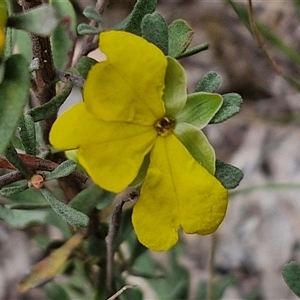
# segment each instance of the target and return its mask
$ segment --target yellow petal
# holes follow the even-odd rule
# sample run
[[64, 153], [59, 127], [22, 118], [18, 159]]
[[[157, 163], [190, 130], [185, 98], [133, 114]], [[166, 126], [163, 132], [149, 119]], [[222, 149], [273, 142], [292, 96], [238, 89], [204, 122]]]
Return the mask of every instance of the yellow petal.
[[160, 251], [167, 250], [176, 244], [178, 237], [177, 231], [181, 226], [186, 233], [211, 234], [218, 228], [226, 213], [228, 194], [227, 190], [222, 186], [220, 182], [198, 163], [194, 159], [180, 142], [173, 134], [167, 137], [158, 137], [158, 138], [151, 152], [149, 169], [141, 190], [141, 195], [137, 203], [134, 207], [132, 218], [134, 228], [138, 238], [142, 244], [153, 250]]
[[163, 53], [157, 47], [143, 39], [133, 34], [121, 31], [110, 31], [101, 33], [99, 46], [106, 56], [108, 60], [100, 62], [93, 67], [89, 73], [84, 88], [84, 100], [89, 111], [99, 118], [106, 120], [126, 121], [143, 125], [152, 125], [155, 121], [163, 116], [165, 111], [162, 99], [164, 84], [164, 80], [167, 64], [167, 60]]
[[108, 122], [97, 119], [86, 110], [84, 103], [80, 103], [75, 105], [59, 117], [54, 124], [50, 133], [50, 142], [56, 148], [62, 150], [67, 150], [79, 148], [77, 155], [79, 162], [86, 170], [89, 175], [95, 183], [104, 189], [114, 192], [120, 192], [130, 184], [136, 176], [143, 161], [144, 156], [150, 151], [156, 138], [157, 134], [153, 126], [144, 126], [120, 122]]
[[0, 58], [3, 56], [5, 43], [5, 36], [4, 29], [3, 31], [0, 27]]

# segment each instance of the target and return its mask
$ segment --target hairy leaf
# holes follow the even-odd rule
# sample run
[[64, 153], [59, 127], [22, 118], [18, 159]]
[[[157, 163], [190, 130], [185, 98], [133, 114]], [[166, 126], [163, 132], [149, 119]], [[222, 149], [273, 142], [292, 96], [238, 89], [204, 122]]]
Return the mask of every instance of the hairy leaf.
[[202, 92], [215, 93], [219, 87], [221, 83], [221, 77], [215, 72], [211, 71], [204, 75], [203, 77], [197, 85], [195, 91], [193, 92]]
[[139, 36], [142, 34], [141, 25], [143, 19], [146, 14], [151, 14], [155, 11], [157, 3], [157, 0], [138, 0], [135, 5], [133, 10], [130, 15], [128, 21], [125, 26], [125, 31], [130, 32]]
[[165, 55], [168, 55], [168, 28], [166, 23], [164, 19], [160, 14], [156, 12], [152, 14], [148, 14], [143, 18], [141, 26], [143, 38], [147, 40], [155, 45], [162, 50]]
[[44, 189], [40, 189], [45, 198], [48, 202], [52, 208], [63, 220], [72, 225], [78, 226], [81, 227], [85, 227], [87, 226], [89, 222], [89, 217], [84, 214], [83, 213], [76, 210], [60, 201], [54, 197], [51, 193], [51, 192], [46, 189], [42, 188]]
[[54, 8], [48, 5], [41, 5], [41, 6], [21, 13], [15, 14], [8, 19], [8, 26], [27, 31], [31, 33], [43, 36], [50, 36], [58, 24], [59, 23], [59, 19]]
[[295, 262], [293, 261], [288, 264], [285, 265], [282, 271], [283, 276], [284, 280], [293, 292], [299, 297], [300, 297], [300, 266]]
[[230, 93], [222, 95], [223, 101], [223, 103], [221, 107], [211, 120], [210, 122], [211, 124], [218, 123], [222, 122], [230, 118], [239, 112], [243, 101], [240, 95], [236, 93]]
[[76, 28], [77, 23], [76, 14], [73, 7], [72, 2], [68, 0], [60, 1], [62, 0], [50, 0], [51, 7], [54, 7], [58, 15], [61, 20], [59, 24], [54, 31], [51, 37], [53, 57], [55, 67], [60, 70], [63, 70], [71, 66], [72, 59], [77, 35]]
[[190, 44], [192, 40], [192, 37], [194, 32], [192, 28], [188, 25], [186, 21], [180, 19], [173, 21], [169, 26], [168, 30], [169, 36], [169, 48], [168, 55], [173, 57], [176, 58], [184, 52]]
[[232, 189], [239, 185], [240, 182], [243, 178], [243, 172], [238, 168], [229, 164], [227, 164], [221, 161], [217, 160], [216, 162], [216, 166], [215, 177], [222, 183], [224, 187], [228, 189]]

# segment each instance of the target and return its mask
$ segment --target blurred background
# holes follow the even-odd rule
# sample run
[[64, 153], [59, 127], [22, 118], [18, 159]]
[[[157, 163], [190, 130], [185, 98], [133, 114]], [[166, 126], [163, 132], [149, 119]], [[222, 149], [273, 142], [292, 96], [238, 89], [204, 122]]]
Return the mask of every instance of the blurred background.
[[[151, 253], [151, 257], [165, 268], [170, 268], [170, 280], [162, 282], [143, 279], [131, 275], [129, 281], [140, 286], [144, 293], [144, 299], [171, 299], [171, 291], [183, 285], [187, 290], [183, 299], [206, 299], [203, 290], [210, 291], [205, 284], [213, 275], [216, 284], [213, 288], [220, 291], [220, 299], [298, 299], [289, 289], [282, 279], [281, 270], [284, 265], [292, 260], [300, 262], [300, 91], [300, 0], [253, 1], [253, 15], [258, 24], [265, 50], [260, 45], [244, 24], [241, 17], [248, 9], [248, 1], [235, 1], [240, 17], [227, 0], [160, 0], [157, 11], [166, 18], [168, 24], [178, 18], [186, 20], [195, 31], [192, 45], [208, 42], [210, 49], [180, 61], [186, 70], [190, 93], [205, 73], [215, 71], [223, 77], [219, 93], [236, 92], [243, 97], [244, 103], [240, 113], [226, 122], [206, 128], [206, 134], [216, 150], [217, 158], [240, 168], [244, 173], [244, 178], [239, 187], [231, 192], [227, 217], [215, 235], [211, 236], [182, 235], [182, 243], [175, 250], [168, 253]], [[21, 296], [13, 286], [29, 271], [29, 267], [42, 256], [30, 239], [37, 229], [31, 229], [26, 232], [17, 231], [1, 222], [0, 235], [0, 299], [10, 300], [21, 299], [42, 299], [38, 289], [25, 296]], [[120, 22], [131, 11], [135, 1], [115, 0], [110, 2], [104, 15], [104, 24], [107, 29]], [[94, 6], [95, 1], [88, 0], [73, 1], [78, 13], [78, 22], [88, 22], [80, 13], [86, 6]], [[152, 269], [141, 260], [140, 265]], [[274, 60], [272, 64], [266, 53]]]

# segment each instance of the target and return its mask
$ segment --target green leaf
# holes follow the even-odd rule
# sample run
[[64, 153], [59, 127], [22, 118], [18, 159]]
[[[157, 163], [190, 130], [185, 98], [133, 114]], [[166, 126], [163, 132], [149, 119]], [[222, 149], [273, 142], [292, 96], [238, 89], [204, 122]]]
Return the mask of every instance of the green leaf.
[[24, 30], [29, 32], [35, 34], [42, 36], [50, 36], [58, 24], [59, 23], [59, 19], [54, 8], [45, 4], [33, 9], [21, 13], [15, 14], [8, 18], [7, 25], [14, 28]]
[[91, 213], [94, 208], [96, 208], [100, 210], [104, 209], [111, 204], [115, 196], [115, 194], [102, 190], [101, 188], [94, 184], [92, 184], [87, 188], [82, 191], [73, 198], [69, 205], [75, 209], [87, 214]]
[[194, 92], [200, 92], [215, 93], [219, 87], [221, 83], [221, 76], [219, 75], [215, 72], [211, 71], [204, 75], [200, 82], [198, 83]]
[[58, 111], [60, 107], [65, 101], [70, 94], [72, 90], [73, 86], [72, 82], [68, 82], [62, 93], [54, 97], [48, 102], [47, 103], [40, 106], [38, 106], [28, 111], [27, 114], [28, 114], [33, 118], [34, 122], [38, 122], [43, 120], [51, 116], [55, 115]]
[[292, 291], [299, 297], [300, 297], [300, 267], [296, 262], [292, 261], [284, 266], [282, 272], [284, 280]]
[[146, 14], [151, 14], [155, 11], [157, 3], [157, 0], [138, 0], [135, 5], [129, 17], [128, 21], [125, 26], [124, 30], [131, 33], [141, 36], [142, 34], [141, 28], [141, 24], [143, 19]]
[[46, 174], [45, 177], [45, 179], [46, 181], [55, 179], [67, 176], [69, 175], [76, 170], [77, 164], [72, 160], [67, 160], [63, 162], [58, 166], [58, 167], [51, 172]]
[[60, 0], [50, 0], [51, 6], [55, 8], [59, 18], [61, 20], [59, 24], [55, 29], [51, 38], [53, 58], [55, 67], [60, 70], [64, 70], [70, 67], [72, 62], [73, 54], [75, 46], [77, 35], [76, 29], [77, 23], [76, 14], [71, 1], [67, 0], [62, 1]]
[[32, 155], [36, 155], [36, 139], [35, 124], [33, 119], [30, 115], [26, 114], [21, 118], [19, 134], [26, 153]]
[[187, 149], [194, 158], [197, 161], [206, 169], [207, 169], [209, 173], [214, 174], [215, 170], [215, 153], [213, 148], [210, 144], [205, 135], [196, 127], [190, 124], [186, 123], [178, 123], [175, 128], [174, 133]]
[[207, 93], [203, 92], [189, 94], [186, 103], [183, 109], [175, 119], [179, 122], [184, 122], [189, 123], [201, 129], [205, 127], [214, 117], [222, 105], [223, 101], [222, 97], [218, 94]]
[[4, 78], [0, 86], [0, 155], [2, 155], [6, 148], [9, 142], [13, 136], [18, 124], [19, 119], [23, 112], [24, 107], [28, 99], [29, 94], [30, 80], [30, 75], [28, 71], [28, 64], [24, 58], [20, 55], [14, 55], [7, 60], [5, 64], [5, 73]]
[[56, 300], [60, 299], [67, 300], [71, 300], [71, 299], [67, 291], [60, 285], [55, 282], [52, 281], [52, 282], [47, 283], [44, 288], [45, 292], [45, 294], [48, 300]]
[[18, 53], [19, 53], [25, 58], [28, 63], [31, 63], [33, 57], [32, 50], [32, 46], [30, 38], [27, 32], [26, 32], [22, 30], [13, 29], [12, 31], [13, 41], [13, 45], [17, 47], [18, 49]]
[[78, 25], [77, 30], [78, 34], [83, 35], [98, 35], [101, 31], [101, 29], [100, 28], [96, 28], [84, 23], [82, 23]]
[[6, 187], [0, 189], [0, 194], [6, 197], [13, 195], [17, 193], [19, 193], [28, 189], [28, 185], [27, 183], [23, 184], [25, 183], [17, 185], [14, 186]]
[[182, 54], [187, 48], [190, 44], [191, 43], [194, 31], [193, 30], [187, 23], [186, 21], [179, 19], [174, 21], [170, 24], [168, 28], [169, 42], [169, 46], [168, 55], [173, 57], [176, 58]]
[[63, 220], [72, 225], [82, 227], [87, 227], [89, 222], [89, 217], [81, 212], [77, 210], [76, 210], [60, 201], [53, 196], [51, 192], [46, 189], [42, 188], [40, 190], [45, 198], [48, 202], [52, 208]]
[[[66, 223], [64, 219], [59, 216], [54, 210], [50, 209], [50, 211], [47, 217], [47, 224], [52, 225], [57, 228], [64, 237], [68, 239], [72, 237], [73, 233], [68, 223]], [[40, 192], [41, 198], [42, 196], [45, 201], [45, 199], [41, 193]]]
[[163, 17], [159, 13], [153, 12], [155, 13], [145, 15], [141, 22], [142, 37], [151, 43], [152, 43], [162, 50], [162, 52], [166, 55], [168, 55], [168, 27]]
[[134, 187], [139, 187], [137, 186], [141, 185], [145, 178], [150, 162], [150, 157], [148, 153], [144, 158], [144, 159], [138, 173], [136, 177], [133, 181], [129, 186]]
[[176, 116], [183, 108], [186, 102], [187, 96], [187, 82], [185, 72], [181, 65], [177, 61], [171, 57], [167, 57], [168, 63], [166, 72], [165, 77], [165, 87], [163, 96], [163, 100], [165, 104], [166, 110], [166, 117], [176, 118]]
[[83, 15], [89, 19], [97, 22], [98, 23], [102, 23], [103, 19], [102, 17], [95, 9], [91, 7], [88, 7], [84, 9], [83, 14]]
[[235, 93], [230, 93], [222, 95], [223, 100], [223, 104], [219, 110], [210, 121], [211, 124], [219, 123], [224, 121], [230, 118], [239, 112], [243, 101], [241, 96], [239, 94]]
[[29, 210], [13, 209], [9, 209], [5, 207], [0, 207], [0, 218], [8, 224], [15, 228], [20, 229], [24, 229], [30, 227], [30, 226], [43, 225], [46, 223], [46, 219], [48, 212], [49, 214], [49, 209], [41, 210]]
[[5, 154], [5, 156], [10, 163], [11, 164], [28, 180], [30, 179], [33, 174], [32, 171], [30, 171], [21, 159], [16, 150], [12, 145], [11, 142], [6, 149]]
[[76, 65], [76, 69], [80, 75], [81, 76], [85, 79], [87, 78], [88, 73], [92, 66], [99, 62], [96, 61], [96, 60], [86, 56], [82, 56], [84, 57], [81, 57]]
[[[23, 207], [21, 208], [30, 207], [44, 207], [46, 204], [49, 207], [48, 203], [46, 202], [44, 197], [43, 197], [38, 189], [32, 188], [28, 188], [30, 189], [27, 189], [23, 192], [11, 195], [6, 197], [12, 207]], [[23, 180], [22, 184], [27, 184], [27, 181]], [[15, 186], [15, 183], [14, 185], [10, 185], [10, 187]]]
[[216, 167], [215, 176], [222, 184], [226, 189], [232, 189], [239, 185], [240, 182], [243, 178], [243, 173], [240, 169], [236, 167], [218, 160], [216, 160]]

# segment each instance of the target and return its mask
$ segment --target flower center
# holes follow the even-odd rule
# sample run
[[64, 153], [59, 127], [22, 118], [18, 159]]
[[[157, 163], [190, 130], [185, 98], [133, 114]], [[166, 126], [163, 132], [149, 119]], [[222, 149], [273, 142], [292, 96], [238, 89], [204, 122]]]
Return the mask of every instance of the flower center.
[[168, 135], [172, 133], [175, 125], [175, 120], [170, 119], [166, 117], [163, 117], [163, 118], [157, 121], [154, 126], [158, 134], [158, 135], [163, 136], [163, 137]]

